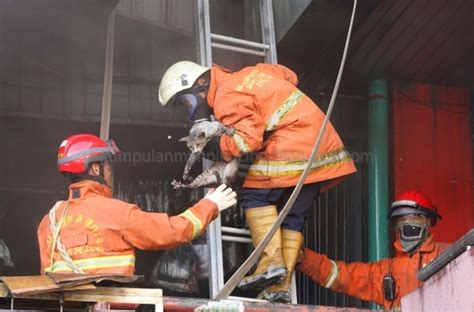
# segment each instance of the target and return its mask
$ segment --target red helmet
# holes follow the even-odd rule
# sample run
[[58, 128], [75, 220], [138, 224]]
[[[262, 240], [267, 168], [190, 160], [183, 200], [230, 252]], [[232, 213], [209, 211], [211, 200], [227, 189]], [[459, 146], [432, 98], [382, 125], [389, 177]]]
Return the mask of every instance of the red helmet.
[[94, 135], [88, 134], [78, 134], [69, 137], [64, 140], [59, 147], [57, 164], [58, 168], [61, 173], [68, 173], [81, 174], [86, 172], [90, 164], [94, 162], [100, 162], [105, 160], [110, 157], [119, 153], [119, 149], [112, 140], [107, 141], [107, 142]]
[[432, 218], [434, 223], [439, 219], [441, 219], [441, 217], [433, 203], [424, 195], [418, 191], [408, 191], [398, 196], [397, 200], [392, 203], [391, 208], [389, 214], [389, 218], [392, 219], [392, 218], [409, 214], [423, 214], [428, 216]]

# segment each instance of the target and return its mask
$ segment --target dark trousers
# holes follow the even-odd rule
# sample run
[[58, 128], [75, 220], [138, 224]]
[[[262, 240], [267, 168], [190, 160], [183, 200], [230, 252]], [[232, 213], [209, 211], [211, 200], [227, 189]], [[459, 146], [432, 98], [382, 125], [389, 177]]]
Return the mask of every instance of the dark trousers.
[[[299, 195], [290, 211], [282, 223], [281, 228], [302, 232], [304, 228], [306, 220], [314, 201], [319, 195], [321, 184], [319, 183], [311, 183], [303, 186]], [[275, 205], [279, 211], [282, 209], [288, 200], [294, 188], [295, 187], [289, 187], [287, 188], [261, 189], [249, 188], [243, 188], [241, 192], [241, 207], [243, 210], [262, 207], [270, 205]]]

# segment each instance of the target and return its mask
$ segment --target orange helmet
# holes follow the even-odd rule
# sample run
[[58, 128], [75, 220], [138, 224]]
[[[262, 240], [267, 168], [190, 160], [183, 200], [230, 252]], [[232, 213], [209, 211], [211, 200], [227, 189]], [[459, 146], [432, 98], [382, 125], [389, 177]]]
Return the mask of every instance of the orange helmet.
[[413, 191], [408, 191], [398, 196], [396, 200], [392, 203], [391, 208], [389, 214], [389, 218], [392, 219], [392, 218], [409, 214], [421, 214], [429, 216], [433, 219], [433, 224], [439, 219], [441, 219], [441, 215], [437, 211], [437, 209], [431, 201], [423, 194], [421, 192], [412, 190]]
[[104, 161], [110, 157], [119, 153], [119, 149], [112, 140], [105, 141], [95, 135], [87, 134], [78, 134], [69, 137], [64, 140], [59, 147], [57, 164], [58, 166], [58, 170], [62, 173], [66, 173], [81, 174], [86, 172], [91, 163]]

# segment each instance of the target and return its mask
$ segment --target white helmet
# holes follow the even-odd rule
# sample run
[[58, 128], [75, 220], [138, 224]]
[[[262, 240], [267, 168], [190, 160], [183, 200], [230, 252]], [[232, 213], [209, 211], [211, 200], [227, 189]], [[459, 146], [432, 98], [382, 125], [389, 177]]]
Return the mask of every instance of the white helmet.
[[181, 61], [174, 64], [166, 71], [161, 80], [159, 87], [158, 94], [159, 102], [165, 107], [175, 95], [181, 91], [191, 88], [195, 82], [201, 75], [210, 70], [210, 68], [205, 67], [193, 62], [189, 61]]

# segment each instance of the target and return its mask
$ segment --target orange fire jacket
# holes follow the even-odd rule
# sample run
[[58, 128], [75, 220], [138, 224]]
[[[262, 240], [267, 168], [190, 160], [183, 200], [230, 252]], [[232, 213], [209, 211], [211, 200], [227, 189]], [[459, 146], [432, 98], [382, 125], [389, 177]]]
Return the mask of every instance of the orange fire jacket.
[[[214, 65], [211, 69], [211, 81], [207, 100], [217, 120], [237, 131], [233, 136], [221, 136], [220, 147], [226, 161], [250, 152], [258, 152], [257, 159], [252, 163], [243, 187], [256, 188], [273, 188], [294, 186], [304, 169], [315, 142], [325, 115], [312, 100], [296, 88], [297, 78], [295, 73], [282, 65], [258, 64], [232, 73]], [[311, 183], [331, 180], [356, 172], [352, 159], [333, 126], [329, 123], [306, 183]]]
[[[316, 283], [331, 290], [344, 293], [367, 301], [371, 301], [384, 306], [387, 309], [400, 307], [401, 296], [402, 297], [419, 287], [422, 283], [415, 277], [420, 268], [424, 267], [440, 254], [448, 245], [441, 243], [435, 243], [431, 234], [417, 252], [411, 256], [402, 250], [401, 244], [398, 239], [394, 244], [396, 255], [394, 258], [380, 260], [375, 262], [367, 263], [356, 262], [347, 264], [342, 261], [336, 261], [330, 260], [327, 256], [316, 253], [308, 249], [304, 250], [304, 258], [296, 268], [301, 272], [305, 274], [309, 277]], [[395, 282], [395, 299], [391, 301], [385, 299], [383, 285], [383, 277], [391, 272]]]
[[[70, 185], [70, 199], [61, 203], [56, 213], [56, 223], [61, 224], [59, 236], [61, 242], [76, 265], [88, 274], [97, 274], [108, 273], [133, 275], [135, 266], [135, 248], [143, 250], [154, 250], [167, 249], [190, 241], [201, 234], [218, 213], [217, 206], [212, 202], [206, 199], [201, 200], [195, 205], [179, 215], [171, 217], [164, 213], [150, 213], [142, 211], [136, 206], [119, 200], [113, 199], [111, 189], [104, 185], [93, 181], [83, 181]], [[41, 273], [50, 272], [72, 272], [58, 251], [56, 243], [52, 263], [51, 258], [54, 237], [50, 228], [50, 220], [47, 214], [42, 220], [37, 230], [41, 263]], [[69, 201], [67, 212], [63, 219], [61, 216]]]

